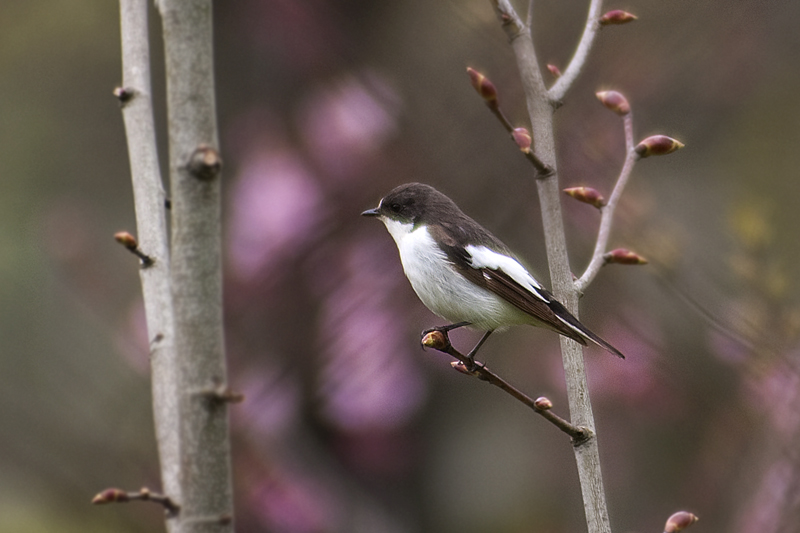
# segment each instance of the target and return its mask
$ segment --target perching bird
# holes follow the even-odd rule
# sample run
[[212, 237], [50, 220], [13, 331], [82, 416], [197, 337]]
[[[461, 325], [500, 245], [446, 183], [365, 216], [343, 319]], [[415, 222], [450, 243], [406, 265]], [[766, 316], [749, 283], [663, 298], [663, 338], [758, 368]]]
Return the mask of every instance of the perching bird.
[[502, 242], [460, 210], [452, 200], [432, 187], [418, 182], [397, 186], [379, 202], [378, 207], [362, 212], [363, 216], [376, 217], [383, 222], [397, 244], [404, 271], [418, 297], [435, 314], [449, 321], [451, 325], [429, 330], [447, 331], [467, 325], [486, 332], [468, 356], [472, 362], [478, 349], [493, 331], [514, 325], [527, 324], [551, 329], [584, 345], [591, 341], [613, 354], [625, 358], [620, 351], [591, 331], [578, 320], [537, 281]]

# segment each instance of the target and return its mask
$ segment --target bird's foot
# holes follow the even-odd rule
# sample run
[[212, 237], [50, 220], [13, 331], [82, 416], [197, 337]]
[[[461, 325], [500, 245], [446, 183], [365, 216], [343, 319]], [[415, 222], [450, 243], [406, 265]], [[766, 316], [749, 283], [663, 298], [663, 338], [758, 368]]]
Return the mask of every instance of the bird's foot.
[[423, 338], [428, 334], [434, 332], [438, 332], [442, 333], [446, 335], [451, 331], [458, 328], [470, 325], [470, 322], [460, 322], [444, 326], [438, 326], [424, 330], [423, 329], [422, 336]]

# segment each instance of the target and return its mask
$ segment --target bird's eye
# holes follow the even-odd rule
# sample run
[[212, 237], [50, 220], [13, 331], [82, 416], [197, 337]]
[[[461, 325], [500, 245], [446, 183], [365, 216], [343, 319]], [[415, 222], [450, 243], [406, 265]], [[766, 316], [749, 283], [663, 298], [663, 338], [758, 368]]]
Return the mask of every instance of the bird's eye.
[[391, 211], [397, 213], [401, 211], [402, 206], [398, 203], [391, 203], [389, 207]]

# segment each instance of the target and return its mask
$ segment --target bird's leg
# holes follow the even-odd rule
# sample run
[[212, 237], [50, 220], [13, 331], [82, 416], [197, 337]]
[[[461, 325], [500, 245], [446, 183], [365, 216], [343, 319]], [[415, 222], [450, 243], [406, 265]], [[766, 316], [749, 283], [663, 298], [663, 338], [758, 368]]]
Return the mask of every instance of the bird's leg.
[[475, 356], [479, 349], [493, 332], [495, 330], [488, 330], [469, 353], [466, 357], [468, 361], [465, 363], [468, 371], [474, 371], [476, 367], [475, 360]]

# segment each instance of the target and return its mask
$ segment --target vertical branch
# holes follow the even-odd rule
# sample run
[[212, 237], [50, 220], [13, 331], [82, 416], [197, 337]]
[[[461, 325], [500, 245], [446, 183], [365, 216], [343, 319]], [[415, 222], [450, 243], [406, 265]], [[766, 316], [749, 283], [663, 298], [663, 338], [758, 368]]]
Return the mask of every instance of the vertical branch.
[[214, 392], [225, 388], [226, 378], [222, 316], [221, 238], [221, 195], [213, 71], [212, 0], [159, 0], [165, 42], [172, 213], [172, 294], [175, 310], [175, 341], [178, 359], [181, 420], [179, 429], [181, 442], [181, 532], [232, 531], [232, 492], [227, 404], [225, 396]]
[[[529, 112], [535, 155], [554, 171], [548, 176], [540, 177], [537, 181], [552, 288], [555, 296], [578, 318], [578, 294], [574, 287], [568, 259], [565, 234], [560, 202], [553, 125], [554, 108], [545, 88], [529, 29], [524, 26], [508, 0], [492, 0], [492, 4], [509, 39], [517, 61]], [[588, 529], [589, 533], [611, 533], [601, 473], [598, 447], [581, 346], [571, 339], [561, 337], [561, 347], [572, 424], [590, 429], [592, 437], [574, 446]], [[593, 0], [590, 18], [595, 9], [599, 11], [601, 2]], [[587, 25], [594, 23], [592, 18]]]
[[[158, 159], [151, 93], [147, 0], [120, 0], [123, 79], [123, 86], [115, 91], [121, 102], [130, 160], [139, 243], [144, 253], [153, 260], [150, 265], [143, 264], [140, 271], [151, 356], [153, 405], [163, 490], [173, 500], [180, 501], [178, 435], [175, 429], [178, 425], [178, 399], [175, 387], [176, 378], [173, 309], [171, 300], [169, 247], [165, 209], [165, 199]], [[171, 530], [174, 523], [171, 519], [167, 526]]]

